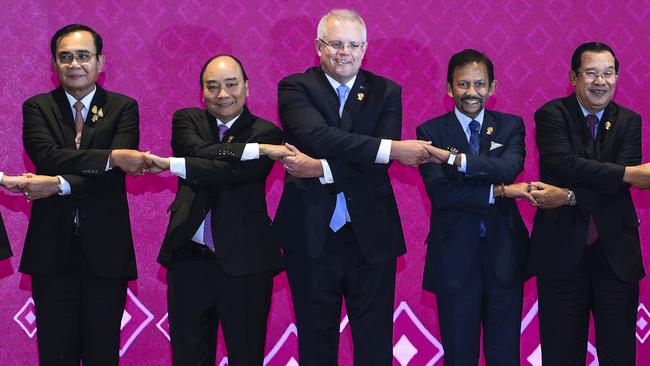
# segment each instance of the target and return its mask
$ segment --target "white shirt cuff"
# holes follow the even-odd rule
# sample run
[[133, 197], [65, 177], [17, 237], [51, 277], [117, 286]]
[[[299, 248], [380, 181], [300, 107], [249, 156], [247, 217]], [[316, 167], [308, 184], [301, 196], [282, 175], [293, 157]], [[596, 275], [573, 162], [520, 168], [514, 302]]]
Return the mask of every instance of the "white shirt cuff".
[[322, 165], [323, 171], [323, 177], [319, 177], [320, 183], [324, 185], [325, 184], [330, 184], [334, 183], [334, 179], [329, 165], [326, 159], [319, 159]]
[[63, 177], [59, 175], [55, 176], [57, 177], [59, 181], [59, 185], [58, 187], [60, 192], [57, 194], [63, 196], [70, 195], [71, 193], [71, 187], [68, 181], [63, 178]]
[[106, 164], [105, 171], [105, 172], [109, 171], [113, 169], [114, 168], [110, 166], [110, 155], [109, 153], [109, 157]]
[[2, 181], [4, 174], [3, 172], [0, 172], [0, 183]]
[[183, 179], [186, 179], [186, 170], [185, 159], [183, 158], [170, 157], [170, 173], [174, 175]]
[[460, 154], [461, 156], [461, 163], [458, 169], [459, 172], [466, 173], [467, 167], [467, 162], [466, 155], [464, 154]]
[[388, 139], [382, 139], [376, 156], [375, 163], [381, 164], [385, 164], [389, 163], [390, 158], [390, 154], [392, 145], [392, 141]]
[[241, 159], [240, 160], [242, 161], [259, 159], [260, 154], [259, 153], [259, 143], [247, 143], [244, 148]]
[[490, 185], [489, 198], [489, 204], [493, 204], [495, 203], [495, 199], [493, 195], [493, 191], [494, 185], [492, 184]]

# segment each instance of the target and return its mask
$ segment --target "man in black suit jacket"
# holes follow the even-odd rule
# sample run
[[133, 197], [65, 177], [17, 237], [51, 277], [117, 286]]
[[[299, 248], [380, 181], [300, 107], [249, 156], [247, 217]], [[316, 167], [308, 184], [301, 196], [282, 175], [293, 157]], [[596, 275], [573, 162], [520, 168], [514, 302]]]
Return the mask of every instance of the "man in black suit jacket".
[[271, 301], [273, 278], [282, 268], [282, 259], [279, 247], [272, 237], [265, 197], [265, 182], [275, 159], [293, 154], [282, 144], [282, 133], [274, 124], [251, 114], [245, 105], [248, 89], [247, 76], [239, 60], [229, 55], [219, 55], [207, 60], [201, 72], [201, 85], [207, 110], [187, 108], [175, 112], [172, 123], [172, 146], [175, 157], [165, 159], [150, 155], [151, 161], [162, 170], [170, 169], [179, 179], [178, 193], [169, 208], [172, 216], [157, 261], [167, 268], [169, 321], [174, 365], [215, 365], [217, 328], [220, 321], [227, 347], [229, 366], [259, 366], [263, 365], [267, 319]]
[[388, 173], [389, 160], [395, 158], [411, 166], [429, 158], [428, 144], [417, 141], [397, 141], [401, 134], [401, 86], [391, 81], [359, 68], [366, 48], [365, 26], [360, 16], [349, 10], [334, 10], [323, 16], [318, 26], [317, 50], [321, 66], [284, 78], [279, 84], [279, 112], [286, 139], [297, 156], [282, 159], [287, 171], [283, 193], [274, 222], [274, 230], [284, 248], [298, 331], [300, 364], [309, 365], [336, 365], [342, 297], [345, 301], [353, 336], [355, 365], [392, 365], [392, 322], [396, 258], [406, 251], [399, 215]]
[[525, 154], [525, 127], [521, 117], [483, 109], [497, 86], [491, 60], [478, 51], [469, 49], [453, 55], [449, 62], [447, 78], [447, 92], [455, 101], [455, 110], [426, 122], [417, 128], [417, 139], [431, 141], [434, 146], [448, 147], [449, 151], [436, 148], [437, 155], [442, 164], [420, 164], [420, 170], [431, 204], [430, 226], [423, 284], [424, 289], [436, 293], [442, 343], [445, 351], [444, 365], [478, 365], [479, 356], [481, 325], [484, 331], [484, 352], [487, 365], [519, 365], [519, 333], [523, 297], [524, 263], [528, 248], [528, 233], [514, 199], [520, 197], [532, 200], [525, 183], [512, 183], [523, 169]]
[[115, 167], [120, 167], [131, 172], [141, 172], [146, 166], [144, 155], [131, 149], [138, 148], [138, 104], [131, 98], [104, 90], [95, 83], [104, 63], [101, 36], [85, 25], [72, 24], [57, 31], [51, 41], [53, 64], [61, 85], [53, 91], [32, 97], [23, 103], [23, 144], [36, 169], [36, 174], [27, 174], [18, 186], [33, 203], [20, 268], [21, 272], [31, 275], [38, 330], [38, 348], [41, 365], [78, 365], [81, 359], [85, 365], [116, 365], [118, 361], [120, 327], [126, 295], [127, 281], [137, 277], [125, 185], [124, 173]]
[[639, 290], [638, 281], [645, 276], [642, 260], [638, 229], [639, 223], [629, 190], [630, 184], [647, 189], [650, 166], [641, 164], [641, 116], [611, 101], [618, 77], [619, 64], [610, 46], [592, 41], [578, 47], [572, 56], [570, 78], [576, 92], [567, 97], [550, 101], [536, 111], [535, 118], [541, 183], [533, 183], [538, 190], [532, 192], [540, 207], [535, 217], [531, 240], [531, 250], [528, 267], [537, 278], [542, 358], [545, 365], [585, 365], [590, 311], [594, 318], [599, 365], [635, 365], [635, 333]]

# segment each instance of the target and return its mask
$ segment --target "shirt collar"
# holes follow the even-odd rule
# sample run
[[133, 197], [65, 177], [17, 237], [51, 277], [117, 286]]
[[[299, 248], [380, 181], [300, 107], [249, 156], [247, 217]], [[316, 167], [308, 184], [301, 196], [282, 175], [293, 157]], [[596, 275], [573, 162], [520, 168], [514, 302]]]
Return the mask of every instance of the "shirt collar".
[[[328, 81], [335, 91], [337, 90], [340, 85], [343, 85], [337, 81], [326, 73], [325, 74], [325, 75]], [[345, 84], [351, 91], [357, 76], [356, 75], [349, 81]]]
[[579, 105], [583, 114], [585, 117], [590, 114], [595, 114], [598, 118], [599, 122], [601, 120], [604, 113], [604, 109], [596, 113], [593, 113], [589, 111], [581, 105], [579, 101], [578, 103]]
[[485, 109], [482, 109], [475, 119], [473, 119], [467, 116], [462, 113], [455, 107], [454, 112], [457, 118], [461, 125], [463, 130], [467, 136], [471, 136], [471, 132], [469, 129], [469, 125], [472, 120], [476, 120], [479, 124], [481, 127], [484, 117], [484, 113]]
[[[80, 101], [84, 106], [85, 109], [88, 110], [90, 109], [90, 105], [97, 89], [96, 86], [93, 90], [80, 100]], [[65, 94], [72, 109], [73, 108], [74, 110], [74, 105], [77, 101], [77, 99], [75, 98], [66, 91]]]
[[237, 120], [241, 115], [241, 113], [235, 117], [227, 122], [225, 122], [225, 123], [218, 118], [216, 118], [217, 122], [217, 125], [221, 125], [222, 124], [226, 125], [226, 126], [229, 130], [232, 126]]

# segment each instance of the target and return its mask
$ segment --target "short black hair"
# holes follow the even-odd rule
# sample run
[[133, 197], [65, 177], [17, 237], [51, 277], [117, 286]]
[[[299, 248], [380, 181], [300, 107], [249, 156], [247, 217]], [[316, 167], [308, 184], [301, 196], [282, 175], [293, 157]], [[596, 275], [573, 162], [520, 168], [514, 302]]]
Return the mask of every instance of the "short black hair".
[[492, 61], [488, 58], [485, 54], [473, 49], [466, 49], [457, 53], [452, 56], [449, 62], [447, 74], [447, 82], [452, 85], [453, 81], [453, 74], [456, 69], [464, 66], [472, 62], [481, 63], [485, 65], [487, 70], [488, 76], [488, 82], [491, 83], [494, 79], [494, 70]]
[[50, 43], [52, 57], [55, 58], [56, 54], [57, 45], [60, 39], [69, 34], [78, 31], [87, 31], [92, 35], [94, 44], [96, 49], [96, 54], [98, 58], [102, 54], [103, 46], [103, 42], [101, 36], [93, 29], [85, 25], [81, 24], [69, 24], [60, 29], [56, 31], [51, 40], [51, 45]]
[[203, 77], [204, 73], [206, 70], [208, 65], [215, 59], [219, 57], [228, 57], [232, 59], [239, 65], [244, 81], [247, 81], [248, 79], [247, 75], [243, 66], [243, 65], [239, 59], [234, 56], [230, 54], [218, 54], [208, 59], [204, 64], [201, 70], [200, 77], [200, 85], [202, 89], [203, 87]]
[[613, 56], [615, 63], [615, 71], [618, 75], [619, 66], [619, 62], [615, 55], [614, 51], [607, 44], [600, 42], [587, 42], [577, 47], [572, 56], [571, 61], [571, 70], [574, 72], [578, 72], [581, 66], [581, 58], [583, 53], [588, 52], [609, 52]]

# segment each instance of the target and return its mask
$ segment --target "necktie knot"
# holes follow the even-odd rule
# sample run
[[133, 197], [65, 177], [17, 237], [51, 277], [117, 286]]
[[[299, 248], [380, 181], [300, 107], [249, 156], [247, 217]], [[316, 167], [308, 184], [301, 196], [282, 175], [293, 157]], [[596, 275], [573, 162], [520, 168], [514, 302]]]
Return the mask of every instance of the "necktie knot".
[[82, 109], [84, 109], [84, 104], [79, 101], [75, 101], [73, 106], [74, 108], [77, 112], [81, 112]]
[[469, 141], [471, 153], [474, 155], [478, 155], [480, 150], [480, 125], [478, 121], [472, 120], [469, 125], [470, 132], [470, 136]]
[[472, 120], [469, 125], [470, 131], [473, 134], [478, 134], [480, 131], [480, 127], [481, 127], [478, 121], [474, 120]]
[[224, 124], [220, 123], [218, 124], [219, 136], [219, 141], [222, 141], [228, 129], [228, 126]]
[[350, 90], [345, 84], [341, 84], [336, 90], [339, 98], [339, 116], [341, 117], [348, 94]]

